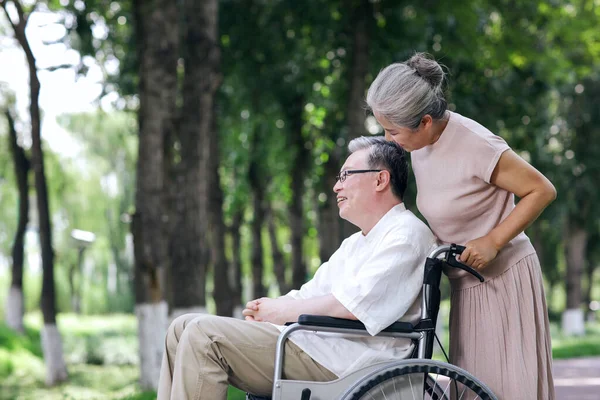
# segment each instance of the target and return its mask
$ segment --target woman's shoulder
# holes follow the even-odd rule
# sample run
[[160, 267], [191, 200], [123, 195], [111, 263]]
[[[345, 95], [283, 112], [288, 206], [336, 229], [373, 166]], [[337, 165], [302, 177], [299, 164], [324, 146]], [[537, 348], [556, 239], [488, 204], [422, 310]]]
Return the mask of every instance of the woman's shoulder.
[[508, 145], [502, 137], [494, 133], [489, 129], [475, 120], [457, 113], [453, 112], [450, 119], [451, 123], [455, 124], [455, 129], [463, 139], [461, 141], [475, 146], [508, 147]]

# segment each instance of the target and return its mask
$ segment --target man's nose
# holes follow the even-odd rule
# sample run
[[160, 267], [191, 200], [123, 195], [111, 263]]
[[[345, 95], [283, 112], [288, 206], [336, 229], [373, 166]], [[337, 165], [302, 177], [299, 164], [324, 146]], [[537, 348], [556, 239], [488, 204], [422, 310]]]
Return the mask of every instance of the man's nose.
[[342, 189], [342, 185], [340, 181], [341, 180], [336, 180], [336, 182], [333, 187], [333, 191], [336, 193], [337, 193]]

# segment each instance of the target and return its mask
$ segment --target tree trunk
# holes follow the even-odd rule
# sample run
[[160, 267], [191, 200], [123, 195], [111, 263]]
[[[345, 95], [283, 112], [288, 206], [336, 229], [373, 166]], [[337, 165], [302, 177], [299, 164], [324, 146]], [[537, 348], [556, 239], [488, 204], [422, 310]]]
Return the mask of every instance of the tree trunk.
[[[540, 226], [543, 220], [538, 220], [532, 224], [529, 228], [528, 236], [529, 236], [537, 254], [539, 262], [543, 270], [546, 266], [546, 263], [549, 262], [546, 258], [546, 248], [547, 244], [544, 240], [543, 232]], [[553, 291], [552, 290], [552, 280], [548, 279], [549, 288], [546, 292], [547, 303], [552, 304]], [[547, 275], [544, 277], [549, 278]]]
[[166, 219], [164, 236], [167, 241], [167, 259], [164, 284], [165, 286], [165, 294], [164, 299], [168, 305], [168, 309], [172, 312], [174, 308], [174, 303], [173, 294], [175, 290], [173, 280], [177, 263], [176, 256], [177, 251], [181, 249], [180, 241], [182, 240], [181, 235], [181, 197], [183, 194], [181, 190], [183, 178], [180, 171], [182, 160], [177, 148], [181, 146], [179, 140], [180, 122], [180, 113], [177, 109], [171, 129], [166, 129], [163, 145], [164, 197], [163, 202], [164, 212], [167, 216]]
[[[108, 300], [109, 312], [129, 312], [121, 303], [119, 297], [115, 297], [116, 294], [121, 294], [122, 289], [127, 287], [121, 283], [122, 276], [130, 271], [130, 267], [125, 254], [122, 250], [124, 248], [126, 253], [128, 249], [126, 235], [124, 239], [120, 224], [124, 225], [119, 219], [115, 217], [112, 210], [106, 210], [106, 216], [108, 227], [110, 249], [114, 266], [114, 272], [107, 271], [107, 277], [112, 275], [114, 286], [107, 284], [106, 293]], [[119, 215], [126, 212], [125, 208], [121, 206], [119, 211]]]
[[350, 84], [348, 100], [346, 107], [347, 111], [348, 129], [348, 142], [351, 140], [364, 134], [365, 130], [365, 117], [364, 100], [366, 89], [366, 76], [368, 72], [369, 60], [369, 23], [372, 17], [369, 0], [358, 0], [358, 4], [354, 7], [352, 21], [353, 42], [352, 45], [352, 63], [350, 67]]
[[211, 256], [213, 268], [214, 283], [213, 295], [215, 302], [217, 315], [228, 316], [234, 316], [234, 307], [238, 305], [232, 296], [232, 292], [229, 282], [229, 264], [226, 258], [225, 251], [225, 226], [223, 218], [223, 195], [218, 168], [220, 163], [220, 151], [218, 130], [216, 124], [216, 118], [213, 118], [213, 128], [211, 132], [210, 143], [209, 168], [210, 178], [209, 186], [211, 189], [209, 195], [209, 218], [211, 237]]
[[[366, 89], [366, 75], [368, 71], [369, 61], [369, 24], [372, 19], [372, 11], [368, 0], [358, 0], [352, 2], [354, 6], [353, 10], [351, 31], [353, 32], [352, 55], [352, 61], [349, 72], [349, 77], [350, 85], [348, 99], [346, 106], [346, 112], [348, 124], [348, 129], [347, 144], [353, 139], [364, 134], [365, 130], [364, 124], [365, 120], [364, 101]], [[358, 231], [358, 228], [352, 224], [344, 220], [342, 224], [342, 229], [344, 238]]]
[[83, 255], [86, 248], [80, 247], [78, 250], [77, 260], [76, 264], [71, 265], [69, 272], [69, 282], [71, 293], [71, 303], [73, 312], [77, 314], [81, 314], [81, 299], [82, 297], [81, 292], [83, 277], [82, 265], [83, 261]]
[[595, 271], [597, 267], [600, 253], [598, 247], [600, 244], [600, 234], [596, 232], [590, 235], [588, 239], [586, 257], [587, 261], [586, 276], [587, 284], [584, 296], [585, 316], [585, 321], [594, 322], [596, 319], [596, 310], [591, 308], [592, 302], [594, 300], [593, 296], [594, 280]]
[[594, 274], [596, 267], [596, 263], [594, 263], [592, 259], [588, 259], [587, 267], [586, 272], [586, 276], [587, 284], [584, 296], [585, 315], [584, 316], [585, 320], [591, 322], [595, 321], [595, 317], [596, 311], [590, 309], [590, 305], [593, 299], [592, 296], [594, 280]]
[[69, 268], [68, 275], [68, 279], [69, 287], [71, 298], [71, 308], [73, 312], [77, 308], [77, 304], [75, 282], [75, 272], [77, 268], [77, 267], [76, 263], [72, 263]]
[[[251, 237], [252, 243], [251, 254], [252, 276], [252, 285], [253, 289], [251, 297], [254, 299], [266, 296], [266, 290], [263, 283], [263, 275], [264, 269], [262, 239], [262, 228], [264, 224], [264, 178], [259, 172], [259, 161], [255, 158], [251, 160], [248, 171], [248, 177], [253, 196], [253, 217], [251, 225]], [[258, 132], [254, 133], [254, 145], [258, 140]], [[252, 146], [252, 147], [256, 153], [256, 146]]]
[[343, 239], [341, 229], [341, 221], [337, 204], [336, 195], [332, 189], [336, 182], [336, 176], [339, 171], [341, 164], [337, 157], [332, 153], [336, 152], [333, 149], [327, 162], [323, 166], [325, 172], [322, 178], [321, 191], [327, 196], [325, 202], [320, 202], [318, 206], [319, 214], [318, 228], [319, 236], [319, 255], [321, 263], [326, 262], [339, 247]]
[[[218, 25], [218, 0], [203, 3], [204, 9], [200, 11], [204, 16], [199, 19], [198, 31], [203, 38], [203, 43], [198, 46], [199, 59], [195, 61], [202, 63], [200, 74], [205, 76], [206, 82], [204, 86], [204, 105], [207, 109], [198, 112], [205, 112], [205, 119], [211, 118], [205, 137], [207, 142], [204, 147], [204, 155], [206, 159], [205, 167], [207, 190], [207, 211], [210, 235], [210, 256], [213, 269], [213, 297], [215, 301], [217, 315], [228, 316], [233, 316], [235, 303], [233, 299], [229, 282], [229, 265], [225, 253], [225, 226], [223, 218], [223, 192], [219, 175], [220, 155], [219, 128], [217, 123], [215, 95], [222, 79], [220, 68], [220, 55]], [[188, 40], [194, 40], [194, 36], [189, 36]]]
[[164, 209], [165, 191], [164, 141], [166, 133], [173, 129], [173, 117], [175, 113], [178, 82], [177, 69], [179, 34], [177, 3], [166, 0], [143, 1], [135, 0], [134, 4], [139, 70], [139, 110], [138, 115], [139, 143], [135, 200], [135, 213], [132, 218], [131, 228], [134, 240], [136, 313], [138, 320], [138, 327], [140, 358], [140, 384], [143, 389], [156, 389], [160, 369], [165, 334], [168, 322], [165, 296], [167, 291], [165, 283], [168, 264], [165, 233], [169, 217]]
[[1, 3], [12, 26], [16, 37], [25, 53], [29, 70], [30, 104], [29, 111], [31, 123], [32, 151], [31, 158], [32, 168], [34, 172], [39, 223], [39, 236], [41, 252], [43, 273], [42, 283], [41, 306], [44, 322], [44, 326], [42, 330], [42, 344], [46, 368], [46, 384], [50, 386], [67, 379], [68, 375], [62, 352], [62, 344], [60, 334], [56, 327], [56, 312], [54, 278], [54, 255], [52, 246], [51, 227], [47, 189], [44, 167], [44, 160], [41, 139], [41, 121], [39, 103], [40, 84], [37, 74], [36, 61], [25, 33], [26, 24], [29, 16], [25, 14], [19, 1], [13, 0], [18, 16], [18, 22], [13, 21], [6, 9], [6, 2]]
[[241, 236], [240, 232], [243, 216], [243, 209], [238, 207], [234, 212], [230, 229], [231, 235], [231, 255], [232, 253], [231, 267], [229, 271], [229, 280], [232, 293], [232, 303], [234, 306], [233, 316], [237, 318], [242, 318], [243, 303], [242, 302], [242, 272], [241, 249]]
[[588, 234], [584, 228], [571, 221], [570, 223], [567, 240], [566, 256], [567, 260], [566, 281], [566, 294], [567, 300], [566, 309], [563, 314], [562, 321], [563, 332], [568, 335], [580, 335], [585, 333], [583, 311], [581, 307], [582, 298], [581, 277], [584, 268], [586, 249]]
[[271, 251], [273, 262], [273, 271], [276, 277], [280, 293], [280, 295], [284, 295], [289, 292], [290, 288], [286, 278], [286, 262], [278, 243], [274, 212], [271, 208], [267, 218], [268, 229], [271, 247]]
[[25, 240], [25, 235], [28, 222], [29, 204], [29, 197], [28, 178], [30, 167], [30, 162], [26, 155], [24, 149], [18, 145], [15, 123], [10, 110], [6, 109], [5, 113], [8, 123], [10, 147], [14, 165], [17, 183], [19, 200], [19, 208], [17, 229], [14, 238], [12, 249], [12, 270], [11, 283], [7, 299], [5, 312], [7, 325], [12, 329], [20, 333], [24, 332], [23, 320], [24, 310], [23, 285], [24, 248]]
[[172, 268], [173, 305], [175, 314], [193, 311], [206, 311], [206, 275], [210, 262], [209, 245], [209, 217], [208, 213], [209, 199], [209, 184], [211, 177], [209, 158], [211, 132], [214, 128], [214, 94], [218, 87], [220, 78], [218, 74], [219, 51], [217, 37], [217, 1], [196, 2], [191, 0], [182, 1], [183, 9], [184, 37], [183, 41], [185, 70], [182, 95], [183, 103], [181, 114], [179, 136], [181, 160], [177, 168], [178, 173], [176, 177], [179, 189], [177, 194], [176, 211], [179, 223], [174, 233]]
[[303, 201], [306, 190], [304, 181], [310, 165], [311, 154], [307, 148], [305, 139], [303, 133], [303, 121], [304, 99], [302, 96], [296, 96], [287, 107], [288, 113], [288, 118], [290, 122], [290, 133], [295, 154], [291, 171], [291, 183], [292, 199], [289, 211], [289, 216], [291, 235], [292, 271], [292, 288], [298, 289], [307, 279], [307, 270], [303, 254], [303, 239], [305, 234], [304, 211]]

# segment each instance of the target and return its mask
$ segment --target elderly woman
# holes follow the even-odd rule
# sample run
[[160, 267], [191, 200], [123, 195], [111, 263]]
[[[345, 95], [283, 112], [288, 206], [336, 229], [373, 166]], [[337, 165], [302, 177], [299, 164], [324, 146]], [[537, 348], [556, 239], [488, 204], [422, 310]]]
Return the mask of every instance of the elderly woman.
[[[450, 342], [451, 362], [469, 371], [484, 382], [502, 399], [554, 399], [549, 325], [540, 265], [534, 248], [524, 231], [556, 197], [556, 191], [550, 181], [511, 150], [504, 140], [473, 120], [448, 110], [442, 87], [445, 76], [440, 64], [423, 54], [416, 54], [406, 62], [392, 64], [381, 71], [368, 90], [367, 103], [385, 132], [386, 139], [394, 141], [411, 153], [411, 160], [417, 184], [417, 207], [441, 242], [465, 244], [466, 249], [461, 256], [461, 261], [479, 270], [486, 279], [484, 283], [461, 271], [448, 271], [451, 285]], [[521, 199], [515, 207], [515, 195]]]

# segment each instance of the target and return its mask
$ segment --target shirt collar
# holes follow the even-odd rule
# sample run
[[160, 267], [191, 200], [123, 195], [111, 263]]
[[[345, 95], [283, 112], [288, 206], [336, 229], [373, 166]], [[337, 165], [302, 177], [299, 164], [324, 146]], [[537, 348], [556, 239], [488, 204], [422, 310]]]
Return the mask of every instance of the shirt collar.
[[366, 236], [363, 236], [367, 243], [370, 243], [375, 240], [379, 239], [381, 235], [387, 232], [389, 224], [396, 222], [394, 217], [407, 210], [404, 203], [400, 203], [389, 210], [376, 224], [369, 232]]

